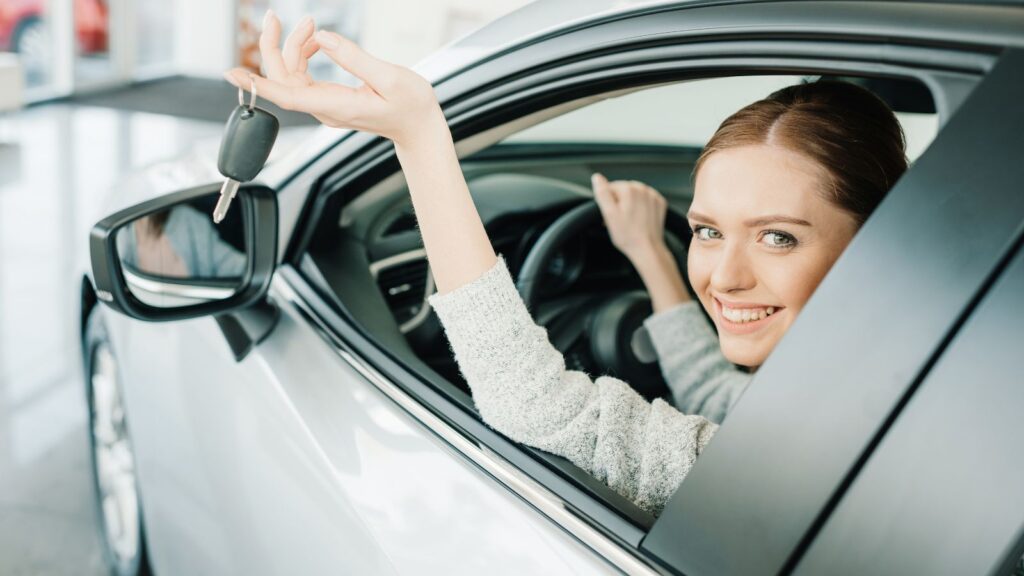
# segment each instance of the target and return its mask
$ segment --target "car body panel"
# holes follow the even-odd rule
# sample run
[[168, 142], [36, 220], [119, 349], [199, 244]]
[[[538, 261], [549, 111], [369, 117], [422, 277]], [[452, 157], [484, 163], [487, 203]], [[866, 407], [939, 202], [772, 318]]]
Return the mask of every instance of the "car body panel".
[[171, 331], [165, 325], [141, 323], [107, 313], [125, 386], [124, 394], [134, 446], [152, 562], [159, 573], [220, 574], [429, 573], [586, 574], [611, 572], [611, 567], [559, 528], [539, 517], [539, 513], [466, 461], [452, 457], [451, 451], [382, 395], [338, 355], [278, 296], [284, 312], [271, 336], [238, 364], [212, 318], [177, 322]]

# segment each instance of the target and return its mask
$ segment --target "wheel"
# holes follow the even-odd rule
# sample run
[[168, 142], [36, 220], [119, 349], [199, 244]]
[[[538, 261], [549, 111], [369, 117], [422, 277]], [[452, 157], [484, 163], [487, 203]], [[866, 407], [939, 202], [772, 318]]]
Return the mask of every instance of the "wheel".
[[135, 460], [122, 399], [118, 368], [113, 350], [104, 325], [101, 310], [97, 308], [91, 312], [86, 325], [83, 350], [84, 356], [86, 397], [88, 401], [92, 475], [104, 554], [112, 574], [116, 576], [139, 576], [151, 574], [145, 544], [142, 512], [135, 469]]

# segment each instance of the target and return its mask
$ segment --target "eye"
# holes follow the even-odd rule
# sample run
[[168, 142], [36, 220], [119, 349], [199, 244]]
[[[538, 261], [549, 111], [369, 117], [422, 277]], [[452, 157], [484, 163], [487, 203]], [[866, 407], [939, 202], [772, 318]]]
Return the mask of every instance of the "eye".
[[793, 248], [797, 243], [795, 237], [785, 232], [774, 230], [767, 230], [762, 237], [765, 241], [767, 246], [774, 248]]
[[700, 225], [692, 226], [692, 231], [695, 237], [699, 240], [705, 241], [708, 240], [721, 238], [721, 233], [715, 229]]

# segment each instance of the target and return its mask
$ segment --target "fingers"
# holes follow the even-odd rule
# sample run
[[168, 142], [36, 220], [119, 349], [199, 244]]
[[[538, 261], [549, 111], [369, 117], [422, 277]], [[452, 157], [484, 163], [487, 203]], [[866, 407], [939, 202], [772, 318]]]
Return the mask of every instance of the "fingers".
[[259, 97], [269, 101], [284, 109], [305, 111], [301, 109], [301, 91], [266, 78], [253, 74], [242, 68], [234, 68], [223, 75], [230, 83], [247, 91], [251, 90], [251, 84], [255, 83]]
[[321, 48], [314, 38], [310, 37], [303, 45], [300, 52], [300, 58], [297, 72], [304, 73], [308, 70], [308, 60]]
[[289, 73], [299, 71], [300, 63], [305, 45], [312, 35], [314, 31], [314, 21], [310, 16], [306, 16], [300, 21], [289, 35], [284, 44], [283, 55], [282, 57], [285, 68]]
[[[283, 109], [304, 112], [315, 116], [327, 125], [340, 125], [337, 113], [338, 110], [358, 111], [366, 109], [366, 104], [358, 101], [356, 91], [348, 87], [336, 84], [317, 84], [306, 86], [291, 86], [252, 74], [242, 68], [236, 68], [224, 73], [224, 77], [232, 84], [249, 91], [251, 83], [255, 82], [258, 95]], [[346, 118], [341, 118], [340, 122], [347, 122]]]
[[288, 73], [280, 48], [281, 26], [280, 22], [272, 10], [268, 10], [264, 16], [263, 27], [259, 42], [262, 63], [265, 74], [269, 79], [282, 82]]
[[320, 29], [314, 36], [325, 54], [339, 65], [364, 82], [379, 93], [387, 92], [394, 81], [397, 71], [393, 65], [375, 58], [361, 49], [358, 45], [338, 34]]

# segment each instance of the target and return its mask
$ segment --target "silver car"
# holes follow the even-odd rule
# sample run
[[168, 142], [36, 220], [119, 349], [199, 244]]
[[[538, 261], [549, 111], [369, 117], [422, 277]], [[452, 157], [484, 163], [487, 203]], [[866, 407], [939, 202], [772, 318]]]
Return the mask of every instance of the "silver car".
[[822, 75], [864, 84], [890, 103], [907, 132], [912, 165], [830, 272], [660, 517], [655, 518], [561, 458], [516, 444], [483, 424], [426, 299], [434, 287], [392, 144], [370, 135], [323, 128], [242, 188], [223, 223], [208, 218], [221, 183], [210, 158], [139, 175], [121, 187], [90, 237], [91, 271], [83, 273], [81, 317], [98, 502], [110, 564], [116, 574], [594, 574], [1008, 574], [1024, 552], [1024, 418], [1019, 360], [1024, 341], [1024, 7], [1012, 2], [695, 2], [537, 2], [440, 51], [417, 69], [433, 82], [454, 134], [471, 191], [497, 250], [505, 256], [531, 309], [573, 369], [619, 374], [649, 397], [665, 395], [664, 383], [640, 327], [651, 308], [638, 276], [607, 239], [587, 185], [591, 172], [647, 182], [668, 196], [673, 212], [666, 230], [682, 264], [690, 233], [681, 217], [693, 195], [689, 175], [703, 144], [726, 115], [780, 87]]

